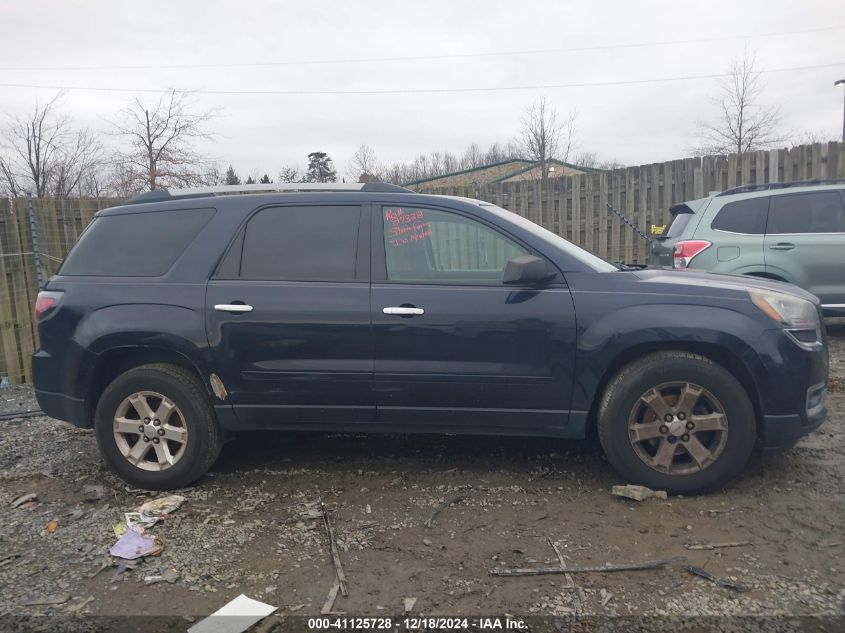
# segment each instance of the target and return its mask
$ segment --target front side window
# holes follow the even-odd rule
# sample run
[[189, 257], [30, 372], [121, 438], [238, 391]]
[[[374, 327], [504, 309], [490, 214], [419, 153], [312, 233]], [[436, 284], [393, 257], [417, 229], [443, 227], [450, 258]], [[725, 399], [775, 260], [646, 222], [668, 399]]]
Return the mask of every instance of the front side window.
[[477, 221], [458, 214], [426, 208], [390, 206], [382, 208], [387, 274], [389, 280], [413, 282], [500, 284], [507, 261], [516, 255], [525, 255], [528, 251], [498, 232]]
[[270, 207], [260, 211], [248, 221], [244, 235], [240, 271], [240, 277], [248, 278], [305, 281], [352, 281], [355, 277], [358, 236], [361, 209], [357, 206], [317, 206], [289, 207]]
[[756, 197], [725, 204], [718, 213], [711, 224], [712, 229], [741, 234], [761, 235], [765, 233], [769, 199], [765, 197]]
[[845, 209], [838, 191], [827, 191], [789, 195], [772, 196], [767, 230], [767, 234], [835, 233], [845, 233]]

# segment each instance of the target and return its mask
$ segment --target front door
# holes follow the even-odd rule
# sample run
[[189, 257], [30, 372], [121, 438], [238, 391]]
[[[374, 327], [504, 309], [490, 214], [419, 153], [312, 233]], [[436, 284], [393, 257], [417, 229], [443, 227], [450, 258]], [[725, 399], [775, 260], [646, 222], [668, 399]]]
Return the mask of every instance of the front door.
[[542, 289], [506, 286], [502, 282], [503, 269], [511, 257], [532, 252], [524, 245], [470, 215], [449, 208], [410, 208], [397, 205], [384, 205], [373, 209], [373, 254], [372, 315], [375, 351], [375, 384], [378, 422], [414, 430], [548, 434], [565, 434], [572, 392], [575, 337], [574, 307], [569, 291], [560, 275]]
[[375, 409], [372, 388], [373, 367], [369, 307], [369, 205], [291, 205], [267, 207], [253, 214], [207, 288], [206, 311], [207, 329], [213, 362], [228, 394], [226, 399], [245, 428], [308, 428], [317, 424], [373, 422]]
[[765, 242], [765, 255], [766, 271], [796, 284], [819, 297], [823, 305], [830, 308], [845, 308], [845, 225], [845, 208], [841, 190], [818, 191], [771, 196]]

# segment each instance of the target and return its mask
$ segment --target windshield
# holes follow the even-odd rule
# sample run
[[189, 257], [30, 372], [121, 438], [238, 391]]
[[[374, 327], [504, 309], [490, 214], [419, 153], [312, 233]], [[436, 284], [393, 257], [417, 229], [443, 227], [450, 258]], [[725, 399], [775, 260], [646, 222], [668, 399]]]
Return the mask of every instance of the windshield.
[[560, 236], [525, 218], [495, 205], [487, 203], [479, 203], [475, 201], [480, 206], [501, 212], [506, 219], [545, 241], [550, 242], [560, 249], [597, 272], [607, 272], [618, 271], [619, 267], [591, 253]]

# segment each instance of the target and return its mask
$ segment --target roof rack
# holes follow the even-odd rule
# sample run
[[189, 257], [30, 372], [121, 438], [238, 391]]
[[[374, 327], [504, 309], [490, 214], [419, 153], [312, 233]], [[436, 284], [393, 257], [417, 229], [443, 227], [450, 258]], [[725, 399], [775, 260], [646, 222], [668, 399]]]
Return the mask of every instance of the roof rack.
[[812, 179], [797, 181], [780, 182], [754, 185], [745, 185], [733, 188], [715, 195], [722, 196], [758, 191], [807, 186], [837, 184], [845, 183], [845, 179], [841, 178], [835, 179]]
[[357, 191], [375, 193], [414, 193], [410, 190], [395, 184], [376, 182], [366, 183], [293, 183], [204, 186], [169, 190], [157, 190], [143, 193], [124, 204], [137, 204], [170, 200], [177, 198], [193, 198], [223, 195], [277, 192], [352, 192]]

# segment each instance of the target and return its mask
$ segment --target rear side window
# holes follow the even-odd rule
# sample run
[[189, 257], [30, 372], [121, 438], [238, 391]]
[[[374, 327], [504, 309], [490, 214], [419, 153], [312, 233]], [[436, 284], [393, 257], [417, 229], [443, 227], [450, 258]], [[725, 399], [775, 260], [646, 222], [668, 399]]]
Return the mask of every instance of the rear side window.
[[756, 197], [725, 204], [718, 213], [711, 224], [712, 229], [736, 233], [760, 235], [765, 234], [769, 201], [768, 197]]
[[845, 210], [839, 191], [827, 191], [801, 194], [772, 196], [767, 230], [767, 234], [835, 233], [845, 233]]
[[66, 258], [58, 274], [63, 275], [118, 276], [160, 276], [167, 272], [214, 214], [214, 209], [191, 209], [101, 216], [95, 219]]
[[358, 236], [361, 208], [357, 206], [310, 206], [306, 207], [275, 207], [262, 210], [250, 219], [245, 230], [240, 271], [240, 277], [303, 281], [349, 281], [355, 279]]

